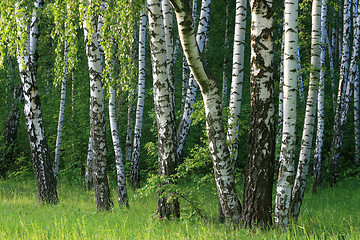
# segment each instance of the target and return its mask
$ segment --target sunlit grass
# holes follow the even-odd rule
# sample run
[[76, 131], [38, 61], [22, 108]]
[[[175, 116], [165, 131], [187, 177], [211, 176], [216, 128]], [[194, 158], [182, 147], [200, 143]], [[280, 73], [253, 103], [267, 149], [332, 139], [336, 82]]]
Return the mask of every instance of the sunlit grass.
[[[127, 209], [120, 209], [117, 205], [115, 187], [113, 193], [115, 206], [112, 212], [96, 212], [94, 193], [77, 186], [73, 186], [63, 183], [59, 183], [59, 193], [60, 203], [56, 205], [38, 204], [37, 199], [36, 185], [32, 179], [30, 180], [14, 180], [0, 181], [0, 239], [360, 239], [360, 193], [358, 185], [359, 179], [347, 180], [341, 183], [335, 188], [325, 188], [317, 196], [307, 192], [304, 201], [299, 220], [291, 224], [287, 232], [274, 229], [266, 231], [260, 230], [233, 229], [217, 222], [216, 215], [218, 205], [215, 197], [208, 191], [198, 193], [206, 195], [204, 206], [208, 217], [206, 221], [195, 217], [189, 218], [184, 215], [180, 220], [165, 221], [157, 219], [154, 215], [156, 209], [157, 195], [153, 194], [143, 199], [130, 199], [131, 208]], [[130, 196], [135, 195], [130, 191]]]

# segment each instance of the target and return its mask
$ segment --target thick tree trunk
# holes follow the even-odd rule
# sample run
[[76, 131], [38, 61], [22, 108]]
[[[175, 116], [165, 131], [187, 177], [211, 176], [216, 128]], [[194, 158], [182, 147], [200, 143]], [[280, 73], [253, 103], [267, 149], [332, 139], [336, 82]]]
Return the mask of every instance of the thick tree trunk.
[[[188, 135], [191, 123], [192, 122], [191, 115], [193, 112], [193, 104], [195, 103], [198, 85], [192, 73], [189, 80], [185, 101], [183, 115], [179, 126], [177, 130], [176, 141], [177, 139], [177, 158], [180, 159], [182, 154], [186, 139]], [[200, 19], [197, 33], [196, 40], [200, 53], [202, 53], [204, 49], [206, 37], [208, 33], [209, 29], [209, 21], [210, 16], [211, 0], [202, 0], [202, 4], [201, 8]], [[183, 47], [184, 53], [185, 51]]]
[[[38, 200], [41, 202], [54, 203], [58, 203], [58, 198], [55, 179], [51, 162], [43, 123], [40, 98], [36, 81], [36, 74], [38, 53], [37, 49], [39, 33], [38, 25], [41, 17], [41, 9], [43, 4], [43, 0], [35, 0], [30, 26], [30, 29], [27, 28], [23, 14], [20, 10], [19, 2], [16, 4], [17, 14], [18, 14], [17, 21], [20, 29], [19, 36], [20, 42], [25, 42], [26, 46], [22, 47], [18, 46], [18, 54], [17, 58], [19, 66], [20, 76], [22, 81], [23, 95], [25, 104], [24, 109], [24, 114], [26, 119], [26, 123], [31, 150], [32, 161], [37, 183], [38, 193]], [[23, 33], [26, 32], [26, 39], [23, 39]]]
[[[173, 109], [174, 104], [172, 103], [173, 99], [171, 92], [169, 91], [171, 84], [167, 72], [167, 62], [165, 34], [164, 28], [163, 17], [161, 13], [161, 0], [148, 0], [147, 3], [149, 23], [150, 41], [151, 56], [152, 62], [153, 82], [154, 102], [157, 122], [158, 142], [158, 167], [159, 177], [164, 176], [169, 177], [175, 173], [176, 160], [175, 137], [175, 130], [173, 122], [175, 121], [175, 117]], [[161, 190], [159, 194], [157, 213], [160, 218], [169, 218], [173, 214], [176, 218], [180, 216], [178, 200], [174, 199], [170, 200], [168, 196], [164, 196]], [[167, 184], [169, 180], [162, 181], [161, 184]]]
[[321, 0], [314, 0], [312, 4], [312, 20], [311, 53], [311, 61], [312, 71], [310, 74], [310, 79], [309, 86], [303, 130], [300, 153], [296, 176], [294, 186], [292, 191], [291, 206], [291, 210], [292, 216], [296, 219], [298, 217], [304, 194], [306, 183], [312, 146], [314, 123], [315, 125], [315, 118], [317, 101], [320, 66], [320, 61], [321, 23]]
[[212, 158], [216, 185], [220, 204], [223, 212], [227, 220], [231, 223], [237, 225], [240, 221], [241, 205], [236, 193], [234, 174], [229, 152], [226, 142], [222, 116], [221, 97], [216, 81], [207, 74], [203, 63], [201, 60], [201, 52], [196, 40], [195, 33], [193, 26], [192, 12], [189, 0], [170, 0], [176, 13], [180, 37], [183, 48], [192, 73], [199, 85], [201, 90], [204, 102], [206, 119], [206, 125], [210, 151]]
[[[92, 145], [93, 165], [93, 178], [97, 209], [110, 211], [113, 205], [110, 192], [106, 166], [107, 162], [106, 138], [105, 129], [104, 104], [104, 96], [102, 78], [102, 70], [100, 49], [97, 19], [98, 17], [87, 15], [83, 24], [87, 58], [88, 58], [88, 65], [90, 81], [90, 124]], [[93, 25], [94, 32], [90, 34], [87, 25], [88, 22]]]
[[66, 91], [66, 87], [68, 76], [68, 43], [67, 41], [65, 42], [64, 53], [65, 63], [62, 81], [61, 82], [61, 88], [60, 107], [58, 121], [57, 134], [55, 151], [54, 168], [54, 176], [56, 180], [58, 179], [59, 171], [60, 158], [61, 148], [62, 139], [63, 123], [65, 109]]
[[332, 186], [336, 184], [338, 180], [338, 173], [339, 157], [340, 157], [343, 138], [350, 106], [352, 98], [353, 90], [355, 79], [357, 75], [358, 64], [359, 38], [360, 33], [359, 29], [360, 21], [360, 16], [359, 7], [358, 12], [357, 20], [354, 27], [354, 37], [350, 68], [349, 69], [348, 84], [346, 85], [346, 89], [344, 93], [344, 98], [343, 103], [341, 109], [338, 109], [339, 105], [337, 108], [334, 125], [334, 135], [332, 141], [332, 153], [330, 161], [329, 178], [330, 185]]
[[316, 144], [314, 158], [314, 162], [313, 166], [314, 172], [313, 193], [317, 193], [317, 191], [320, 186], [322, 181], [321, 170], [322, 156], [322, 152], [324, 137], [324, 128], [325, 124], [324, 119], [324, 97], [325, 91], [324, 93], [325, 85], [325, 55], [326, 33], [327, 4], [327, 2], [323, 1], [321, 9], [321, 42], [320, 65], [320, 76], [318, 97], [317, 106], [318, 110], [317, 111], [317, 127]]
[[141, 13], [141, 20], [139, 34], [139, 76], [137, 90], [138, 88], [136, 115], [134, 131], [134, 137], [132, 158], [131, 167], [131, 175], [130, 179], [132, 187], [136, 188], [140, 187], [139, 171], [140, 157], [141, 135], [142, 130], [143, 116], [145, 97], [145, 55], [146, 53], [145, 48], [146, 26], [147, 22], [147, 18], [144, 9]]
[[243, 206], [243, 213], [242, 220], [245, 227], [269, 227], [272, 223], [272, 199], [273, 171], [275, 148], [275, 129], [274, 116], [275, 112], [273, 99], [274, 95], [273, 66], [273, 10], [272, 1], [260, 0], [250, 0], [252, 22], [251, 23], [251, 67], [250, 78], [251, 100], [251, 124], [248, 141], [249, 150], [245, 176]]
[[235, 31], [234, 38], [233, 55], [232, 78], [229, 107], [230, 113], [229, 112], [227, 135], [227, 140], [229, 145], [229, 149], [234, 168], [236, 167], [236, 165], [238, 154], [238, 147], [239, 125], [241, 106], [242, 97], [242, 93], [244, 74], [244, 58], [245, 46], [246, 24], [246, 20], [247, 0], [237, 0], [236, 3]]
[[283, 130], [280, 157], [280, 164], [277, 183], [274, 214], [274, 221], [278, 228], [287, 228], [289, 215], [289, 211], [294, 174], [296, 136], [297, 88], [298, 65], [297, 61], [298, 39], [298, 0], [294, 0], [290, 1], [285, 1], [285, 7], [284, 16], [285, 20], [284, 25], [284, 60], [283, 107]]

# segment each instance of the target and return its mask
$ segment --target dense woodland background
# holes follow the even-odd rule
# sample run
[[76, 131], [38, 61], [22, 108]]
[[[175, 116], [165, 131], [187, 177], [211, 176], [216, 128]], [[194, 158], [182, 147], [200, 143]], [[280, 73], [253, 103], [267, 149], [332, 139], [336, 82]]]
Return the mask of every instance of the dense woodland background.
[[[76, 56], [70, 56], [74, 61], [68, 75], [59, 175], [58, 182], [85, 187], [85, 171], [87, 160], [90, 127], [89, 104], [89, 75], [81, 20], [79, 20], [74, 41], [68, 44], [77, 49]], [[3, 66], [0, 70], [0, 161], [3, 179], [34, 179], [33, 169], [22, 103], [14, 100], [13, 91], [21, 81], [15, 55], [2, 48]], [[63, 56], [65, 37], [57, 24], [65, 8], [59, 6], [69, 4], [65, 1], [45, 1], [40, 24], [38, 69], [36, 74], [43, 116], [45, 131], [52, 161], [54, 160], [60, 100], [61, 78], [63, 71]], [[209, 186], [216, 193], [211, 157], [207, 145], [205, 116], [201, 94], [198, 93], [189, 133], [180, 163], [177, 180], [179, 184], [178, 197], [187, 196], [191, 208], [200, 215], [201, 202], [196, 196], [196, 186]], [[223, 103], [224, 121], [225, 126], [227, 121], [231, 79], [233, 35], [234, 35], [236, 2], [232, 0], [216, 0], [211, 3], [209, 34], [203, 56], [204, 61], [216, 80], [221, 90], [223, 86], [223, 73], [228, 77], [228, 87]], [[333, 94], [337, 92], [340, 75], [343, 17], [343, 1], [328, 0], [327, 27], [331, 43], [334, 37], [336, 43], [332, 53], [334, 58], [334, 69], [330, 69], [330, 55], [326, 49], [325, 82], [325, 126], [322, 165], [321, 169], [323, 181], [322, 188], [329, 188], [328, 177], [332, 147], [332, 141], [335, 112]], [[135, 194], [153, 192], [157, 190], [157, 183], [154, 179], [158, 171], [157, 132], [154, 104], [153, 87], [149, 41], [149, 33], [146, 37], [146, 84], [140, 159], [140, 190]], [[133, 57], [125, 64], [120, 56], [115, 62], [115, 66], [116, 112], [119, 137], [124, 154], [129, 125], [133, 129], [135, 109], [128, 114], [129, 105], [136, 107], [138, 52], [137, 47], [133, 47]], [[299, 0], [299, 65], [302, 69], [298, 73], [304, 83], [298, 82], [296, 146], [295, 159], [299, 158], [302, 130], [305, 115], [306, 99], [309, 86], [309, 78], [312, 67], [310, 63], [311, 53], [311, 13], [312, 0]], [[245, 50], [245, 65], [239, 136], [238, 160], [236, 166], [236, 183], [242, 188], [248, 152], [248, 136], [251, 121], [250, 100], [250, 5], [248, 5]], [[274, 46], [273, 69], [275, 89], [274, 100], [276, 112], [274, 120], [277, 124], [280, 86], [281, 65], [284, 0], [273, 0], [273, 32]], [[359, 167], [356, 163], [353, 104], [351, 103], [339, 163], [339, 174], [338, 178], [340, 182], [350, 177], [359, 176]], [[174, 46], [177, 53], [174, 63], [176, 127], [180, 122], [183, 110], [182, 99], [182, 84], [183, 53], [179, 41], [177, 28], [175, 23]], [[108, 177], [112, 187], [116, 184], [116, 167], [108, 115], [108, 104], [109, 94], [105, 94], [105, 105], [107, 160]], [[11, 147], [4, 144], [4, 134], [8, 117], [15, 105], [21, 110], [16, 140]], [[144, 7], [142, 0], [133, 9], [133, 19], [129, 19], [134, 39], [127, 42], [137, 46], [140, 12]], [[129, 183], [131, 162], [124, 157], [125, 173]], [[311, 188], [313, 172], [311, 160], [307, 188]], [[275, 163], [279, 158], [280, 148], [277, 144]], [[332, 70], [334, 73], [336, 86], [332, 86]], [[226, 30], [229, 36], [228, 43], [224, 40]], [[130, 2], [122, 1], [122, 6], [130, 6]], [[197, 14], [200, 15], [201, 3], [199, 0]], [[351, 44], [355, 37], [351, 27]], [[105, 83], [105, 93], [108, 93], [109, 84]], [[275, 170], [274, 185], [278, 177]], [[353, 0], [353, 10], [358, 2]], [[359, 82], [359, 74], [355, 80]]]

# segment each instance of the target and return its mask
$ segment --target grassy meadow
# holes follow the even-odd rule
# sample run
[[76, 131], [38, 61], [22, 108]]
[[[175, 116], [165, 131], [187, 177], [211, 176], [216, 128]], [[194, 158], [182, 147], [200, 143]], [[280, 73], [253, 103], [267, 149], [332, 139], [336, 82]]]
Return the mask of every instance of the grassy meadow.
[[[268, 231], [260, 230], [249, 230], [239, 229], [235, 230], [217, 222], [217, 204], [216, 197], [209, 191], [198, 192], [200, 198], [204, 198], [203, 208], [206, 213], [207, 220], [202, 219], [185, 214], [181, 219], [168, 221], [159, 219], [154, 216], [157, 200], [156, 193], [141, 199], [133, 197], [138, 193], [130, 192], [130, 209], [119, 209], [115, 198], [115, 206], [112, 212], [96, 212], [94, 193], [85, 190], [81, 187], [60, 182], [58, 188], [60, 203], [56, 205], [38, 204], [35, 179], [15, 180], [0, 180], [0, 239], [151, 239], [278, 239], [360, 239], [360, 198], [359, 177], [343, 181], [335, 188], [325, 188], [318, 195], [313, 195], [308, 191], [305, 197], [299, 220], [291, 225], [288, 231], [284, 232], [273, 229]], [[116, 196], [115, 185], [112, 196]], [[182, 201], [182, 207], [187, 206]]]

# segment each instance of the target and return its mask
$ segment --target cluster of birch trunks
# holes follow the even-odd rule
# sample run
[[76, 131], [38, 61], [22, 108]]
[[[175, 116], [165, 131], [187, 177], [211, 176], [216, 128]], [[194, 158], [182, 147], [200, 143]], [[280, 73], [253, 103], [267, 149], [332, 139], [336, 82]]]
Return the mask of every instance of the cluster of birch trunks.
[[[230, 49], [229, 21], [235, 21], [231, 63], [225, 55], [223, 65], [223, 78], [215, 80], [202, 56], [208, 42], [210, 23], [211, 0], [147, 0], [145, 4], [136, 8], [134, 3], [105, 0], [98, 1], [86, 0], [80, 3], [69, 0], [57, 4], [65, 4], [64, 10], [69, 18], [78, 12], [82, 26], [71, 26], [72, 22], [65, 19], [61, 23], [66, 31], [73, 30], [75, 35], [63, 40], [61, 95], [54, 162], [51, 160], [45, 133], [36, 78], [38, 59], [39, 26], [45, 4], [43, 0], [35, 0], [30, 8], [19, 0], [11, 10], [5, 3], [0, 9], [1, 17], [13, 13], [16, 29], [15, 36], [18, 40], [12, 43], [17, 60], [21, 83], [14, 91], [14, 98], [23, 101], [32, 160], [37, 182], [39, 202], [58, 203], [57, 182], [59, 174], [67, 79], [73, 64], [74, 52], [72, 45], [77, 30], [83, 31], [90, 86], [90, 129], [85, 177], [86, 187], [95, 189], [97, 210], [110, 210], [113, 206], [108, 180], [105, 117], [105, 89], [109, 90], [108, 113], [115, 156], [118, 191], [119, 206], [129, 206], [123, 158], [131, 162], [130, 183], [134, 188], [140, 187], [139, 172], [141, 142], [145, 94], [146, 33], [148, 29], [152, 72], [153, 92], [158, 142], [158, 174], [169, 177], [176, 173], [176, 168], [182, 157], [186, 140], [189, 133], [198, 89], [201, 94], [205, 109], [206, 129], [219, 202], [219, 213], [229, 223], [246, 227], [268, 227], [274, 224], [280, 228], [287, 228], [290, 219], [296, 220], [299, 215], [308, 175], [311, 156], [314, 151], [314, 180], [313, 191], [317, 192], [322, 182], [322, 171], [324, 132], [325, 72], [330, 72], [334, 121], [331, 149], [329, 154], [328, 179], [331, 186], [337, 184], [339, 172], [339, 159], [350, 107], [354, 102], [355, 150], [354, 164], [359, 164], [360, 127], [359, 122], [359, 66], [360, 8], [357, 0], [344, 0], [341, 4], [343, 23], [341, 28], [327, 24], [328, 0], [312, 0], [312, 6], [310, 76], [306, 95], [302, 78], [299, 44], [299, 0], [285, 0], [282, 28], [278, 117], [275, 113], [274, 42], [273, 2], [269, 0], [249, 0], [236, 0], [235, 19], [229, 19], [230, 0], [224, 1], [226, 11], [224, 43], [226, 49]], [[126, 144], [124, 157], [121, 148], [116, 118], [116, 95], [114, 71], [116, 57], [126, 55], [138, 64], [138, 84], [132, 97], [137, 99], [136, 105], [129, 104]], [[238, 158], [242, 95], [244, 79], [246, 43], [251, 48], [250, 65], [251, 118], [243, 199], [241, 204], [235, 185], [235, 171]], [[174, 71], [174, 63], [181, 48], [183, 52], [181, 115], [178, 127], [176, 123]], [[180, 217], [179, 200], [175, 197], [168, 198], [159, 192], [157, 215], [163, 218]], [[5, 134], [5, 142], [9, 146], [15, 141], [20, 109], [14, 105], [8, 119]], [[304, 126], [297, 124], [298, 101], [306, 104]], [[121, 49], [118, 40], [126, 38], [119, 31], [138, 40]], [[296, 131], [302, 131], [300, 153], [296, 154]], [[5, 26], [12, 19], [1, 18], [0, 30], [5, 33]], [[123, 19], [112, 12], [130, 8]], [[228, 123], [224, 124], [224, 109], [229, 108]], [[274, 175], [277, 179], [275, 199], [273, 199]], [[227, 77], [228, 65], [232, 66], [231, 81]], [[131, 53], [124, 53], [120, 51], [138, 52], [138, 59]], [[316, 133], [315, 150], [312, 151], [313, 137]], [[279, 159], [275, 154], [275, 148], [281, 149]], [[334, 73], [338, 66], [339, 80]], [[161, 185], [172, 183], [166, 179]], [[250, 31], [250, 39], [245, 38]]]

